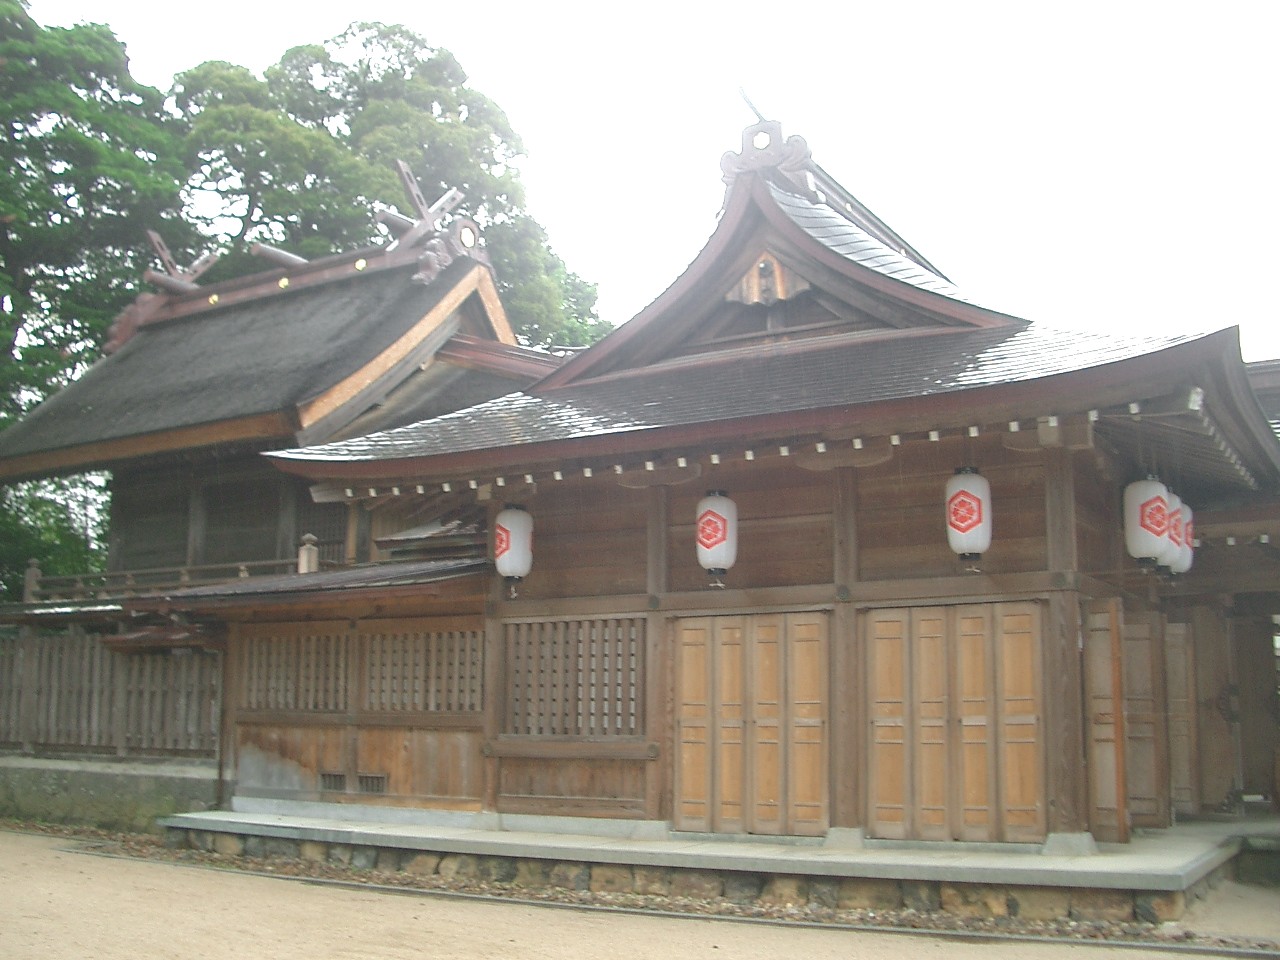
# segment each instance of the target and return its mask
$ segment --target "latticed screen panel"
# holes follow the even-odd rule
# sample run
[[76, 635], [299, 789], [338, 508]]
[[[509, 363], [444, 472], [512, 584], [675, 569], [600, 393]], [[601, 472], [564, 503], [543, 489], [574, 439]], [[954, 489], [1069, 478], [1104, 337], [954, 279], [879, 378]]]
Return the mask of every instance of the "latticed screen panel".
[[241, 707], [247, 710], [339, 712], [347, 710], [347, 638], [342, 632], [299, 636], [263, 636], [254, 638], [243, 647]]
[[619, 618], [600, 620], [573, 620], [507, 624], [505, 637], [506, 697], [507, 712], [503, 732], [512, 735], [578, 737], [611, 737], [640, 736], [643, 732], [644, 618]]
[[365, 660], [365, 710], [376, 711], [476, 712], [483, 708], [483, 639], [480, 631], [449, 631], [433, 633], [413, 632], [383, 632], [363, 635], [361, 639]]
[[483, 706], [483, 638], [480, 630], [426, 631], [397, 629], [358, 631], [337, 630], [302, 633], [286, 631], [249, 638], [242, 651], [241, 709], [249, 711], [346, 712], [354, 705], [357, 710], [392, 713], [435, 712], [479, 712]]

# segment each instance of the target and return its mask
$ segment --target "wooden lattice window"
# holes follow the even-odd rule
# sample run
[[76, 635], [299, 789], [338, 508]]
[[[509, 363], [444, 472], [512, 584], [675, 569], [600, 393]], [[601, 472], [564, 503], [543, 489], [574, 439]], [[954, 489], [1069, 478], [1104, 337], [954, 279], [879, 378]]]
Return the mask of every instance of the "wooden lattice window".
[[347, 658], [346, 654], [347, 638], [342, 632], [305, 636], [257, 637], [243, 646], [241, 707], [246, 710], [285, 710], [335, 712], [346, 710]]
[[507, 713], [503, 732], [513, 735], [593, 738], [639, 736], [643, 731], [644, 618], [619, 618], [603, 620], [574, 620], [507, 624], [505, 637]]
[[366, 687], [364, 709], [374, 711], [476, 712], [483, 707], [483, 641], [480, 631], [459, 630], [440, 632], [399, 631], [374, 633], [363, 636]]

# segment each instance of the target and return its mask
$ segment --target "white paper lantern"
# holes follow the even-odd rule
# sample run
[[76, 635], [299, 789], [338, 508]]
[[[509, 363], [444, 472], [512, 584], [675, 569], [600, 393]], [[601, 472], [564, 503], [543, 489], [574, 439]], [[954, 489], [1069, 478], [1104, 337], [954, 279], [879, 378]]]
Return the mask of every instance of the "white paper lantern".
[[1167, 547], [1168, 516], [1167, 509], [1168, 491], [1164, 484], [1153, 477], [1129, 483], [1124, 492], [1124, 531], [1127, 552], [1135, 559], [1159, 562]]
[[1194, 560], [1194, 517], [1193, 512], [1187, 504], [1182, 503], [1180, 507], [1181, 523], [1181, 544], [1178, 557], [1170, 565], [1170, 571], [1175, 574], [1184, 574], [1190, 570]]
[[1161, 565], [1171, 568], [1178, 560], [1182, 546], [1182, 531], [1183, 521], [1181, 511], [1181, 498], [1170, 490], [1167, 497], [1166, 505], [1167, 525], [1166, 542], [1162, 553], [1158, 559]]
[[497, 572], [508, 579], [517, 580], [527, 576], [532, 567], [532, 551], [533, 521], [530, 513], [522, 507], [509, 505], [496, 515], [494, 524], [493, 551]]
[[947, 481], [945, 492], [945, 520], [949, 547], [964, 560], [974, 560], [989, 549], [992, 536], [992, 517], [990, 483], [972, 467], [961, 467]]
[[695, 537], [698, 561], [703, 569], [714, 575], [722, 575], [730, 569], [736, 561], [738, 532], [738, 516], [736, 504], [722, 491], [708, 491], [707, 495], [697, 503]]

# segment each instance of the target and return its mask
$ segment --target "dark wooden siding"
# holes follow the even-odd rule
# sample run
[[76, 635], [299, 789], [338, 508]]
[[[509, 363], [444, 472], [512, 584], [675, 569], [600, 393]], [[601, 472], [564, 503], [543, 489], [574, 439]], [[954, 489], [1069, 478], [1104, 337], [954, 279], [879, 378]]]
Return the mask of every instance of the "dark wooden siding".
[[108, 652], [97, 638], [71, 626], [60, 632], [0, 634], [0, 747], [29, 749], [37, 753], [81, 753], [136, 757], [214, 757], [219, 719], [220, 656], [198, 652], [125, 654]]

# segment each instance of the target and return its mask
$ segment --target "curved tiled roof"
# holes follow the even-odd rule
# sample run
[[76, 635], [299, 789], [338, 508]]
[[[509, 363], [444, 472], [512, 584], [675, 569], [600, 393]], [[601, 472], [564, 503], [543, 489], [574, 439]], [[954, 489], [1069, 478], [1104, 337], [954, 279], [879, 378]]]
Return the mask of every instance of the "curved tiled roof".
[[637, 375], [532, 394], [515, 393], [428, 421], [345, 441], [271, 453], [272, 457], [303, 462], [359, 462], [421, 458], [791, 412], [843, 407], [956, 392], [978, 387], [1034, 380], [1135, 358], [1203, 336], [1129, 336], [1061, 330], [1038, 323], [983, 329], [943, 329], [918, 336], [879, 338], [852, 336], [805, 344], [802, 348], [731, 355], [704, 367], [702, 376], [690, 376], [687, 363], [657, 364]]
[[818, 242], [844, 257], [885, 275], [920, 288], [959, 300], [967, 302], [952, 282], [924, 267], [903, 253], [892, 249], [864, 230], [826, 202], [811, 200], [788, 190], [773, 181], [768, 181], [768, 188], [775, 203], [799, 227]]

